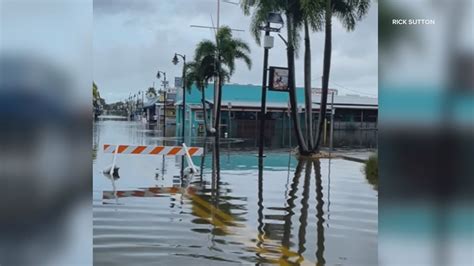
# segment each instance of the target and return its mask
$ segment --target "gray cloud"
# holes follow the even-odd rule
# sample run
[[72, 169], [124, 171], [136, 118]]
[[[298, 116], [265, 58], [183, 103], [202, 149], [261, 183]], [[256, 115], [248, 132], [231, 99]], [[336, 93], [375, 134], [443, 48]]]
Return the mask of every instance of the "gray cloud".
[[[124, 99], [132, 91], [144, 90], [154, 82], [160, 82], [154, 78], [157, 70], [167, 71], [169, 81], [181, 74], [181, 65], [175, 66], [170, 61], [175, 52], [186, 54], [189, 61], [192, 57], [195, 46], [200, 40], [212, 38], [212, 31], [207, 29], [190, 28], [190, 24], [205, 25], [216, 24], [216, 1], [211, 0], [143, 1], [117, 1], [122, 3], [108, 9], [107, 14], [121, 14], [116, 16], [96, 15], [96, 8], [104, 8], [105, 3], [114, 2], [101, 0], [97, 7], [94, 1], [94, 78], [108, 102]], [[346, 32], [334, 18], [333, 51], [331, 75], [331, 86], [340, 89], [342, 93], [353, 93], [357, 91], [364, 95], [377, 95], [377, 72], [378, 66], [377, 53], [377, 5], [374, 3], [367, 17], [357, 25], [356, 30], [352, 32]], [[263, 61], [263, 48], [257, 46], [249, 31], [250, 17], [245, 17], [239, 7], [221, 4], [221, 25], [228, 25], [232, 27], [247, 30], [243, 32], [234, 32], [235, 36], [248, 42], [252, 50], [253, 67], [249, 71], [243, 63], [238, 63], [236, 74], [231, 78], [231, 83], [252, 84], [260, 84]], [[314, 32], [311, 37], [313, 86], [319, 88], [321, 81], [324, 32]], [[275, 37], [275, 47], [270, 50], [269, 65], [286, 66], [286, 49], [280, 38]], [[297, 85], [303, 85], [303, 49], [296, 62], [297, 72]], [[126, 2], [134, 2], [135, 7], [128, 7]], [[153, 5], [141, 11], [148, 5]]]
[[154, 2], [151, 0], [93, 0], [93, 5], [94, 15], [107, 15], [123, 13], [133, 13], [136, 15], [141, 13], [144, 14], [149, 13], [153, 13], [156, 11]]

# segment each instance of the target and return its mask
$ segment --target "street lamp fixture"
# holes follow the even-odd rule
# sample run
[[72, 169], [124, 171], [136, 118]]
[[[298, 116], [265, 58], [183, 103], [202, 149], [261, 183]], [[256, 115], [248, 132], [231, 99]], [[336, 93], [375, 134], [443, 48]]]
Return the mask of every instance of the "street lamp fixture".
[[162, 76], [164, 77], [164, 81], [166, 81], [166, 73], [162, 71], [158, 70], [157, 74], [156, 75], [157, 79], [161, 79], [161, 75]]
[[274, 12], [270, 12], [267, 17], [267, 22], [269, 22], [275, 24], [279, 24], [282, 26], [279, 29], [283, 28], [284, 23], [282, 17], [280, 13]]
[[180, 62], [179, 61], [177, 54], [175, 52], [174, 58], [173, 56], [172, 62], [175, 66], [176, 65]]

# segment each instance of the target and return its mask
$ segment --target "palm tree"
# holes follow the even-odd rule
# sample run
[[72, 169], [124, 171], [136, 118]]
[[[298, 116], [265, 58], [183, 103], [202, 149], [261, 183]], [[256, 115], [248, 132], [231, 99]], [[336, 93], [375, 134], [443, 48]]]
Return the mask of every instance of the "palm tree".
[[[201, 99], [204, 122], [207, 137], [214, 134], [214, 133], [210, 125], [207, 120], [206, 99], [205, 94], [205, 90], [208, 86], [209, 82], [214, 76], [215, 73], [214, 68], [214, 57], [205, 57], [198, 61], [191, 62], [186, 64], [186, 82], [185, 86], [189, 92], [194, 84], [201, 93]], [[223, 76], [228, 80], [228, 74], [224, 71]]]
[[324, 122], [326, 114], [329, 78], [330, 74], [332, 46], [332, 19], [333, 15], [337, 17], [347, 31], [352, 31], [355, 27], [356, 21], [360, 21], [367, 13], [370, 5], [370, 0], [321, 0], [325, 2], [325, 10], [324, 14], [325, 20], [325, 31], [324, 54], [323, 64], [322, 91], [320, 105], [320, 111], [318, 119], [318, 127], [315, 145], [315, 150], [319, 150], [320, 140], [321, 142], [321, 136], [324, 126]]
[[[287, 30], [287, 55], [289, 74], [289, 92], [291, 106], [292, 118], [294, 122], [294, 128], [297, 139], [300, 154], [305, 155], [313, 154], [319, 152], [319, 147], [320, 139], [327, 107], [327, 96], [329, 77], [331, 49], [331, 39], [332, 27], [331, 22], [333, 14], [339, 19], [347, 30], [353, 30], [357, 20], [360, 20], [367, 12], [371, 0], [267, 0], [243, 0], [242, 5], [245, 14], [249, 16], [251, 7], [255, 8], [252, 15], [251, 30], [258, 44], [260, 41], [260, 27], [266, 20], [268, 12], [273, 11], [280, 11], [285, 13]], [[325, 45], [323, 71], [323, 78], [321, 102], [321, 109], [319, 114], [316, 140], [313, 141], [312, 109], [311, 88], [311, 62], [310, 29], [314, 31], [321, 30], [323, 23], [325, 26]], [[295, 58], [296, 52], [299, 46], [299, 33], [303, 27], [304, 33], [304, 45], [305, 49], [304, 66], [305, 109], [306, 137], [308, 141], [306, 142], [301, 129], [297, 113], [297, 108], [295, 78]]]
[[208, 40], [204, 40], [199, 43], [195, 51], [195, 62], [201, 62], [201, 67], [208, 70], [211, 69], [215, 72], [213, 77], [218, 83], [216, 94], [217, 94], [217, 103], [214, 103], [214, 112], [215, 116], [214, 127], [216, 131], [216, 136], [219, 137], [220, 127], [220, 113], [222, 98], [222, 90], [223, 84], [235, 73], [235, 63], [237, 58], [245, 62], [249, 69], [251, 68], [250, 49], [247, 43], [239, 39], [232, 36], [232, 32], [230, 28], [226, 26], [222, 26], [217, 32], [215, 38], [215, 42]]
[[[299, 36], [298, 33], [298, 28], [300, 27], [302, 19], [302, 14], [300, 5], [298, 0], [290, 1], [288, 0], [286, 4], [285, 10], [285, 14], [287, 19], [287, 55], [289, 78], [288, 76], [289, 93], [290, 101], [292, 112], [292, 118], [294, 122], [294, 127], [298, 142], [299, 152], [302, 155], [309, 155], [310, 151], [302, 133], [299, 119], [297, 111], [296, 86], [295, 75], [295, 51], [298, 47], [297, 44]], [[311, 107], [310, 109], [306, 108], [307, 111], [311, 111]]]
[[[289, 94], [291, 109], [291, 114], [294, 126], [295, 133], [297, 137], [298, 146], [300, 154], [305, 155], [309, 154], [310, 151], [303, 135], [301, 128], [297, 110], [296, 88], [295, 75], [295, 52], [297, 51], [299, 42], [299, 31], [303, 24], [305, 13], [302, 8], [302, 0], [243, 0], [241, 5], [246, 15], [249, 15], [252, 6], [254, 9], [252, 16], [251, 30], [258, 44], [260, 44], [260, 26], [266, 22], [267, 14], [272, 11], [279, 11], [284, 12], [286, 17], [287, 37], [287, 56], [289, 77], [288, 78]], [[308, 102], [306, 105], [306, 112], [307, 114], [311, 112], [311, 107], [308, 108]], [[311, 128], [307, 129], [308, 134], [313, 129]], [[310, 93], [310, 88], [306, 88]]]
[[308, 147], [312, 153], [318, 152], [313, 140], [314, 136], [313, 131], [312, 104], [311, 67], [311, 52], [310, 27], [312, 31], [320, 31], [322, 28], [323, 20], [322, 13], [323, 9], [318, 1], [305, 0], [301, 0], [301, 6], [303, 14], [304, 38], [304, 80], [305, 102], [306, 136], [308, 139]]

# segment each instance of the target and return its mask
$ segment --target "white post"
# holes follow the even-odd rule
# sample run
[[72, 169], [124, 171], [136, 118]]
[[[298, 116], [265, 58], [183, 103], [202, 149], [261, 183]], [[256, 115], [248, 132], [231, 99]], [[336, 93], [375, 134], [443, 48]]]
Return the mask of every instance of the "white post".
[[112, 163], [111, 168], [109, 173], [112, 178], [113, 178], [113, 172], [115, 167], [116, 161], [118, 150], [120, 145], [117, 145], [115, 149]]
[[193, 173], [197, 173], [197, 169], [194, 164], [188, 151], [188, 149], [185, 143], [182, 143], [182, 145], [185, 151], [187, 161], [189, 165], [193, 170]]

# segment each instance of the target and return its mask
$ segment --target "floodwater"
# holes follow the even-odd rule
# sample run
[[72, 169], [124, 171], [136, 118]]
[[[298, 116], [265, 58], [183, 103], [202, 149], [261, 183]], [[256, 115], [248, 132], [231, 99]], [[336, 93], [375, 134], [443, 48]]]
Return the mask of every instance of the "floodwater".
[[[189, 179], [180, 179], [183, 158], [141, 155], [118, 155], [117, 162], [120, 177], [114, 179], [104, 176], [101, 171], [112, 162], [113, 155], [102, 153], [102, 144], [176, 145], [178, 141], [175, 137], [163, 138], [161, 132], [140, 122], [101, 120], [94, 124], [94, 164], [93, 189], [94, 265], [217, 265], [246, 264], [261, 265], [272, 264], [295, 265], [377, 265], [378, 199], [377, 191], [366, 181], [360, 163], [338, 159], [323, 159], [313, 162], [298, 162], [288, 149], [267, 150], [263, 164], [259, 165], [255, 149], [247, 148], [240, 150], [239, 146], [248, 140], [225, 139], [218, 150], [212, 143], [206, 145], [204, 162], [200, 157], [193, 157], [193, 162], [203, 172]], [[191, 141], [193, 146], [203, 146], [204, 140], [197, 138]]]

